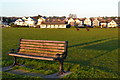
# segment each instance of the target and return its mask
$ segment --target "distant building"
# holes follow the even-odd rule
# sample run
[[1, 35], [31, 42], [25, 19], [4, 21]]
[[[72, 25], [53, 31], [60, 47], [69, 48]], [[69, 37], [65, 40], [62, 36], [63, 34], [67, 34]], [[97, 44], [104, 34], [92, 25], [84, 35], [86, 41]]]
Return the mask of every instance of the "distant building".
[[25, 22], [27, 19], [26, 17], [22, 17], [22, 18]]
[[83, 26], [83, 21], [79, 20], [80, 19], [75, 19], [75, 23], [79, 25], [77, 26]]
[[17, 19], [14, 23], [14, 24], [22, 26], [25, 26], [34, 27], [35, 25], [36, 20], [30, 17], [27, 18], [23, 17], [24, 18]]
[[[45, 17], [46, 18], [40, 17], [38, 20], [38, 17], [24, 17], [20, 18], [19, 16], [19, 19], [14, 18], [12, 20], [14, 19], [14, 21], [15, 19], [14, 24], [22, 26], [37, 27], [42, 28], [70, 28], [72, 26], [84, 27], [85, 25], [90, 26], [100, 26], [101, 28], [106, 27], [116, 27], [120, 25], [120, 20], [119, 22], [118, 18], [114, 18], [108, 17], [109, 18], [99, 17], [83, 18], [69, 18], [53, 17], [47, 17], [49, 18]], [[8, 23], [7, 24], [5, 20], [3, 23], [7, 25]], [[5, 19], [8, 20], [10, 19]], [[67, 24], [67, 27], [66, 26]]]
[[84, 25], [85, 24], [89, 26], [91, 26], [91, 20], [88, 18], [87, 17], [84, 21]]
[[93, 20], [92, 25], [93, 26], [99, 26], [100, 22], [97, 18]]
[[74, 24], [75, 20], [73, 18], [69, 18], [71, 19], [68, 19], [68, 24], [71, 24], [69, 25], [74, 26]]
[[63, 22], [42, 22], [40, 26], [40, 28], [66, 28], [66, 24]]
[[38, 19], [37, 25], [41, 25], [42, 22], [45, 22], [45, 19], [41, 17], [41, 18]]
[[14, 23], [14, 24], [22, 26], [24, 25], [24, 20], [22, 19], [17, 19]]
[[28, 26], [33, 27], [35, 24], [36, 19], [35, 21], [33, 18], [29, 17], [25, 22]]
[[107, 21], [103, 19], [100, 21], [100, 27], [103, 28], [107, 27]]
[[116, 22], [113, 20], [112, 20], [108, 23], [107, 27], [112, 27], [110, 28], [117, 27], [118, 26]]

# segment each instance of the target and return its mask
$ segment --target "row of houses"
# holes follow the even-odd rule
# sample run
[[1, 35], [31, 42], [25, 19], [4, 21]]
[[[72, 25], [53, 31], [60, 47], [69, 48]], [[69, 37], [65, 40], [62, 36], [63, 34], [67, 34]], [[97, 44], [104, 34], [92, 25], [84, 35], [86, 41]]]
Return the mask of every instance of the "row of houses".
[[28, 18], [24, 17], [23, 18], [17, 19], [14, 23], [15, 25], [26, 26], [33, 27], [46, 28], [66, 28], [66, 25], [64, 19], [63, 20], [59, 19], [52, 19], [46, 18], [46, 19], [42, 17], [41, 17], [38, 19], [37, 20], [33, 18], [29, 17]]
[[39, 19], [35, 19], [30, 17], [26, 18], [27, 17], [23, 17], [21, 18], [20, 18], [16, 20], [15, 20], [14, 24], [22, 26], [36, 27], [43, 28], [67, 28], [67, 25], [73, 26], [77, 26], [80, 27], [85, 25], [88, 26], [101, 26], [101, 28], [106, 27], [117, 27], [118, 26], [117, 19], [118, 21], [117, 17], [115, 20], [110, 19], [104, 20], [106, 19], [92, 18], [46, 18], [40, 17]]
[[21, 18], [20, 18], [15, 21], [14, 24], [22, 26], [26, 26], [35, 27], [35, 24], [37, 20], [30, 17], [27, 18], [25, 17]]
[[95, 26], [101, 26], [101, 28], [106, 27], [117, 27], [118, 25], [117, 20], [118, 20], [116, 17], [116, 21], [111, 19], [109, 20], [100, 19], [94, 18], [88, 18], [74, 19], [70, 18], [68, 21], [68, 24], [72, 24], [70, 25], [74, 26], [76, 22], [78, 25], [78, 26], [82, 26], [85, 25], [94, 27]]

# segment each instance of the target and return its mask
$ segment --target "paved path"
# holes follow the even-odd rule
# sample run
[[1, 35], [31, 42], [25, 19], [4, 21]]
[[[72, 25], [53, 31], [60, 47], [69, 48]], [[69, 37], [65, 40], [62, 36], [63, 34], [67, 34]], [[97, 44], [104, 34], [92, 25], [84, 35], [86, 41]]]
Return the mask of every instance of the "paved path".
[[46, 76], [44, 74], [36, 73], [32, 72], [19, 69], [15, 69], [17, 70], [6, 71], [13, 74], [22, 75], [35, 77], [41, 77]]
[[43, 78], [61, 78], [73, 72], [66, 72], [65, 74], [61, 75], [58, 76], [58, 73], [56, 73], [44, 76]]
[[61, 78], [65, 76], [70, 74], [71, 73], [73, 72], [66, 72], [65, 74], [61, 75], [58, 76], [58, 73], [56, 73], [48, 75], [43, 74], [39, 73], [32, 72], [20, 69], [12, 70], [11, 71], [11, 66], [7, 66], [9, 67], [3, 67], [2, 70], [3, 71], [14, 74], [21, 75], [29, 76], [36, 77], [49, 78]]

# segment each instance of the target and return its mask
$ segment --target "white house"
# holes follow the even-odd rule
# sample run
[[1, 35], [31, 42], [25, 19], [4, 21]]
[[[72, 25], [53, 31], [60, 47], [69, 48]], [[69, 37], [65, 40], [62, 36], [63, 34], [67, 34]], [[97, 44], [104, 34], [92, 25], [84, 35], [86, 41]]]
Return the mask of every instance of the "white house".
[[75, 21], [78, 25], [80, 22], [80, 20], [79, 19], [75, 19]]
[[75, 26], [74, 25], [75, 20], [72, 18], [71, 17], [68, 21], [68, 24], [71, 24], [71, 26]]
[[40, 28], [47, 28], [47, 25], [43, 23], [44, 24], [40, 24]]
[[22, 26], [24, 25], [24, 20], [20, 19], [17, 19], [14, 23], [14, 24]]
[[62, 21], [64, 21], [68, 22], [68, 19], [66, 18]]
[[22, 26], [28, 26], [33, 27], [35, 24], [35, 20], [34, 20], [31, 18], [30, 17], [28, 18], [23, 17], [22, 19], [17, 19], [14, 23], [14, 24]]
[[88, 18], [87, 17], [84, 21], [84, 24], [91, 26], [91, 20]]
[[25, 21], [26, 24], [24, 25], [27, 25], [31, 27], [33, 27], [35, 24], [35, 22], [31, 17], [27, 17], [29, 18]]
[[40, 25], [43, 21], [44, 23], [45, 19], [41, 17], [41, 18], [38, 19], [37, 25]]
[[96, 18], [97, 19], [93, 20], [93, 26], [99, 26], [100, 21]]
[[40, 28], [66, 28], [66, 24], [62, 22], [43, 22], [40, 24]]
[[27, 18], [26, 17], [22, 17], [23, 20], [27, 20]]
[[82, 26], [83, 22], [78, 19], [75, 19], [75, 22], [79, 25], [77, 26]]
[[117, 27], [117, 23], [113, 20], [109, 22], [107, 26], [108, 27]]
[[100, 23], [101, 27], [101, 28], [106, 27], [107, 27], [107, 23], [106, 22], [102, 22]]

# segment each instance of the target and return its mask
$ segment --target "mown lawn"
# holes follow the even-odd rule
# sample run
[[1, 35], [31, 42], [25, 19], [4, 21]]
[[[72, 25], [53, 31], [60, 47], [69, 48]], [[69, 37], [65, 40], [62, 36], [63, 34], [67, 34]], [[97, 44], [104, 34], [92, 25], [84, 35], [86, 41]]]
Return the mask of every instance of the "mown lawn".
[[[19, 40], [21, 38], [29, 39], [48, 40], [58, 40], [62, 41], [67, 40], [69, 44], [68, 51], [68, 55], [66, 60], [65, 61], [64, 66], [65, 70], [70, 71], [74, 72], [73, 73], [67, 76], [64, 77], [67, 78], [91, 78], [117, 78], [118, 76], [118, 48], [119, 50], [118, 41], [118, 28], [108, 28], [103, 29], [97, 28], [91, 28], [90, 31], [86, 31], [86, 29], [80, 29], [79, 31], [75, 31], [77, 30], [73, 28], [69, 29], [49, 29], [29, 28], [3, 28], [2, 31], [2, 66], [9, 66], [13, 61], [13, 57], [6, 55], [7, 52], [12, 48], [18, 48]], [[46, 61], [36, 60], [31, 59], [19, 58], [19, 62], [22, 64], [29, 66], [35, 67], [36, 68], [32, 70], [28, 68], [14, 67], [32, 71], [35, 72], [37, 72], [45, 74], [49, 74], [54, 73], [58, 71], [59, 66], [57, 62]], [[3, 78], [10, 76], [8, 75], [12, 75], [14, 74], [5, 75], [8, 73], [3, 73]]]

